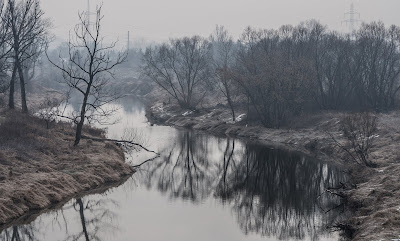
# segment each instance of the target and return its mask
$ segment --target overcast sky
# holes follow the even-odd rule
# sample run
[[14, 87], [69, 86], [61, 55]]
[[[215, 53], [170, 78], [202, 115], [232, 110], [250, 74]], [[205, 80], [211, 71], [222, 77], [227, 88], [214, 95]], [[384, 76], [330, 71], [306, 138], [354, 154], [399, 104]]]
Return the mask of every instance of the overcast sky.
[[[208, 36], [214, 29], [217, 24], [226, 26], [234, 37], [238, 37], [245, 27], [250, 26], [258, 28], [277, 28], [284, 24], [297, 24], [308, 19], [316, 19], [333, 29], [345, 31], [347, 28], [341, 24], [344, 19], [344, 13], [350, 9], [350, 5], [353, 1], [356, 9], [361, 15], [361, 19], [366, 22], [381, 20], [387, 24], [395, 24], [400, 25], [400, 0], [272, 0], [103, 0], [104, 24], [104, 34], [114, 38], [118, 37], [121, 42], [126, 42], [127, 31], [131, 31], [131, 39], [144, 39], [158, 42], [174, 37], [179, 37], [198, 34], [196, 35]], [[41, 0], [41, 6], [53, 23], [53, 32], [59, 40], [67, 38], [69, 32], [77, 22], [77, 15], [79, 11], [85, 11], [87, 7], [87, 0]], [[92, 10], [102, 1], [96, 0], [91, 0]]]

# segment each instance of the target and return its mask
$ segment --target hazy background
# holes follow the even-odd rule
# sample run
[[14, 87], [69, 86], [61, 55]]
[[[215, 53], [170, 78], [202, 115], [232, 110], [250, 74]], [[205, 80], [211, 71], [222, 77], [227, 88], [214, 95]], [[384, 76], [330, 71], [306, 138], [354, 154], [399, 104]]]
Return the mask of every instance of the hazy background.
[[[214, 29], [216, 24], [223, 25], [228, 28], [232, 35], [238, 38], [245, 27], [250, 26], [257, 28], [277, 28], [284, 24], [297, 24], [304, 20], [315, 19], [335, 30], [347, 31], [348, 27], [341, 23], [344, 19], [344, 13], [349, 11], [351, 2], [354, 2], [356, 10], [361, 14], [361, 20], [368, 22], [376, 20], [381, 20], [387, 24], [395, 24], [400, 25], [400, 0], [266, 0], [138, 0], [134, 1], [130, 0], [90, 0], [92, 12], [95, 8], [95, 5], [103, 2], [103, 12], [105, 16], [103, 34], [119, 39], [122, 44], [127, 42], [127, 32], [130, 31], [132, 42], [137, 44], [147, 41], [162, 41], [170, 38], [196, 34], [204, 36], [208, 36]], [[40, 0], [47, 17], [51, 18], [54, 26], [52, 32], [57, 36], [57, 42], [66, 40], [69, 32], [77, 22], [77, 15], [79, 11], [87, 11], [87, 0]]]

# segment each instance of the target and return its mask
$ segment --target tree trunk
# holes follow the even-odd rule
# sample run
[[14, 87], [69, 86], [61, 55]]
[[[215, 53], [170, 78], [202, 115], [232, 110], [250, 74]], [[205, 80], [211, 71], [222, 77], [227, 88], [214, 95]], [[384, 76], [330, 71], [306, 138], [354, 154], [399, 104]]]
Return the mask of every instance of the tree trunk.
[[22, 112], [27, 113], [28, 111], [28, 109], [26, 99], [25, 83], [24, 76], [21, 64], [19, 63], [17, 63], [18, 72], [20, 80], [21, 98], [21, 100]]
[[84, 117], [85, 119], [84, 115], [82, 118], [82, 116], [80, 117], [81, 119], [77, 125], [76, 133], [75, 137], [74, 146], [77, 146], [79, 143], [82, 135], [82, 131], [84, 122]]
[[228, 103], [229, 104], [231, 111], [232, 115], [232, 119], [234, 123], [236, 120], [235, 112], [233, 104], [231, 100], [229, 98]]
[[12, 75], [10, 82], [10, 86], [9, 99], [9, 109], [13, 109], [15, 108], [14, 99], [15, 86], [16, 70], [17, 72], [16, 64], [14, 64]]
[[84, 123], [86, 112], [86, 108], [89, 92], [90, 94], [90, 87], [88, 87], [87, 91], [85, 94], [83, 102], [81, 107], [80, 120], [78, 124], [77, 125], [76, 134], [75, 139], [74, 146], [77, 146], [79, 143], [82, 135], [82, 131]]
[[236, 119], [235, 115], [235, 112], [233, 102], [231, 98], [231, 97], [228, 87], [226, 87], [226, 95], [228, 104], [231, 110], [232, 115], [232, 119], [234, 123]]

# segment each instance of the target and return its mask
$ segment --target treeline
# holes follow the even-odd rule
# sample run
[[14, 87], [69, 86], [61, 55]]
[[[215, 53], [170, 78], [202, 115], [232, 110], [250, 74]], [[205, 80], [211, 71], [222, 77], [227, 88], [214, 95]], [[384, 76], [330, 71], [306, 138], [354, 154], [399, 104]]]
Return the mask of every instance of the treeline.
[[19, 86], [21, 93], [21, 104], [23, 112], [28, 112], [26, 96], [26, 85], [35, 75], [35, 70], [41, 55], [47, 46], [49, 36], [48, 31], [50, 24], [49, 20], [44, 17], [44, 12], [42, 11], [38, 0], [0, 0], [0, 92], [8, 92], [9, 96], [8, 104], [9, 108], [13, 109], [15, 105], [14, 101], [14, 97], [17, 79], [19, 79]]
[[170, 40], [169, 42], [147, 49], [144, 55], [144, 74], [149, 77], [174, 98], [182, 108], [194, 109], [212, 91], [219, 90], [225, 98], [235, 120], [235, 110], [244, 104], [248, 106], [250, 111], [256, 113], [257, 120], [267, 127], [278, 127], [295, 115], [323, 110], [386, 111], [395, 108], [400, 86], [400, 28], [396, 26], [385, 27], [380, 21], [362, 25], [359, 30], [350, 35], [331, 31], [316, 21], [310, 21], [296, 26], [286, 25], [276, 30], [256, 30], [250, 27], [245, 30], [239, 40], [235, 41], [223, 27], [217, 27], [216, 31], [207, 39], [196, 36]]

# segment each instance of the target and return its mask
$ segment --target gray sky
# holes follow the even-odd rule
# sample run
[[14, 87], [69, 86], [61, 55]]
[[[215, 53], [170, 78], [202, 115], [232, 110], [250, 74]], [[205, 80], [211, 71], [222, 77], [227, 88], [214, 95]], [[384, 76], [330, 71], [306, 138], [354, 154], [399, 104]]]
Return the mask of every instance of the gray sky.
[[[332, 29], [341, 30], [348, 30], [340, 23], [344, 18], [343, 13], [349, 10], [351, 2], [354, 2], [356, 10], [361, 13], [361, 19], [368, 22], [376, 20], [381, 20], [387, 24], [395, 24], [400, 25], [400, 0], [272, 0], [103, 0], [104, 20], [104, 34], [114, 39], [118, 37], [121, 42], [126, 42], [127, 31], [131, 31], [131, 39], [144, 39], [159, 42], [170, 38], [198, 34], [196, 35], [208, 36], [214, 29], [216, 24], [223, 25], [229, 30], [234, 37], [239, 37], [244, 28], [248, 26], [259, 28], [277, 28], [284, 24], [297, 24], [308, 19], [316, 19], [327, 25]], [[51, 18], [54, 26], [52, 32], [60, 39], [67, 39], [69, 30], [77, 23], [77, 12], [87, 10], [87, 0], [41, 0], [42, 7], [46, 13], [47, 17]], [[93, 10], [95, 5], [101, 2], [99, 0], [91, 0]]]

